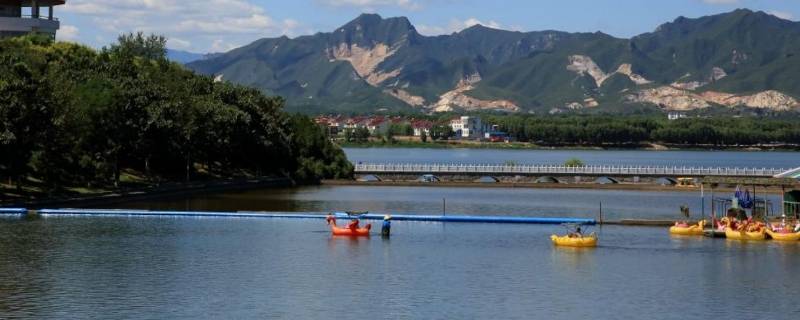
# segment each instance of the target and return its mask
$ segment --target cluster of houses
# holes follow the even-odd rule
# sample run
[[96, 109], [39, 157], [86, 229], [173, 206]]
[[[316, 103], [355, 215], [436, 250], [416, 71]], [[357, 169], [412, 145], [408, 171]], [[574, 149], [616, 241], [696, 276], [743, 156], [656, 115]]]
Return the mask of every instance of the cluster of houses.
[[498, 126], [485, 124], [480, 117], [470, 116], [461, 116], [450, 119], [449, 122], [436, 122], [424, 119], [409, 118], [398, 116], [359, 116], [349, 117], [339, 115], [335, 116], [319, 116], [314, 119], [317, 124], [325, 128], [330, 136], [338, 136], [346, 130], [353, 130], [365, 128], [373, 135], [378, 135], [387, 133], [393, 125], [409, 125], [414, 137], [429, 136], [434, 126], [449, 126], [453, 134], [451, 138], [469, 140], [483, 140], [495, 142], [508, 141], [508, 135], [499, 131]]

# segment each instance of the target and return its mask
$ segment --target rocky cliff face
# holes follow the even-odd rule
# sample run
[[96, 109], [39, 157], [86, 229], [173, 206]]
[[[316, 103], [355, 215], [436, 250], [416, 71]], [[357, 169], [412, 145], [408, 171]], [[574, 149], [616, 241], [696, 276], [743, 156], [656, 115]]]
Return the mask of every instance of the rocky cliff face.
[[447, 92], [440, 96], [439, 101], [429, 108], [435, 112], [449, 112], [459, 109], [463, 109], [467, 111], [486, 110], [492, 110], [517, 112], [521, 109], [511, 101], [507, 100], [483, 100], [472, 97], [468, 95], [469, 91], [475, 89], [474, 85], [481, 81], [481, 74], [473, 74], [466, 78], [461, 80], [453, 90]]
[[696, 93], [689, 90], [667, 86], [657, 88], [642, 90], [637, 93], [626, 96], [629, 102], [637, 102], [650, 103], [658, 106], [666, 110], [675, 111], [686, 111], [706, 108], [714, 104], [727, 107], [745, 107], [763, 109], [770, 109], [776, 111], [787, 111], [800, 108], [797, 100], [789, 96], [774, 90], [765, 91], [749, 95], [739, 95], [728, 93], [709, 91], [701, 93]]

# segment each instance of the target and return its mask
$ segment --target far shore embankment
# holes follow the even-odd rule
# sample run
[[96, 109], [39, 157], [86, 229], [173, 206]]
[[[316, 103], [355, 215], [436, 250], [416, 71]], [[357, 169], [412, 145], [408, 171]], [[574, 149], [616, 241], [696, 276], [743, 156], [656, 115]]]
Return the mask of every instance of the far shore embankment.
[[470, 140], [448, 140], [423, 142], [408, 138], [401, 137], [396, 141], [392, 143], [376, 140], [362, 143], [344, 142], [338, 141], [339, 146], [345, 148], [396, 148], [439, 149], [482, 149], [535, 150], [604, 150], [611, 151], [615, 150], [668, 151], [736, 151], [753, 152], [776, 151], [800, 151], [800, 145], [792, 144], [768, 144], [746, 145], [678, 144], [648, 143], [589, 145], [572, 144], [556, 145], [544, 145], [527, 142], [494, 142]]
[[83, 208], [109, 206], [127, 202], [149, 200], [170, 197], [177, 197], [233, 191], [238, 191], [265, 188], [290, 187], [296, 185], [290, 178], [274, 177], [270, 178], [255, 178], [202, 181], [186, 183], [169, 183], [158, 186], [130, 189], [115, 190], [103, 193], [69, 197], [57, 196], [39, 199], [30, 199], [4, 202], [0, 202], [0, 208], [25, 208], [30, 209], [53, 208]]
[[[478, 182], [456, 181], [425, 182], [413, 181], [368, 181], [346, 180], [324, 180], [321, 185], [336, 186], [366, 186], [385, 187], [389, 186], [400, 187], [427, 187], [431, 188], [444, 187], [467, 188], [520, 188], [543, 189], [576, 189], [599, 190], [641, 191], [664, 192], [695, 192], [699, 194], [702, 189], [698, 186], [682, 187], [642, 183], [627, 183], [607, 184], [585, 183], [521, 183], [499, 182]], [[735, 192], [735, 188], [727, 187], [714, 188], [714, 192], [722, 194]], [[768, 188], [766, 190], [769, 194], [778, 195], [782, 194], [781, 188]], [[711, 189], [707, 187], [704, 189], [706, 196], [710, 196]], [[757, 192], [762, 193], [765, 189], [759, 187]]]

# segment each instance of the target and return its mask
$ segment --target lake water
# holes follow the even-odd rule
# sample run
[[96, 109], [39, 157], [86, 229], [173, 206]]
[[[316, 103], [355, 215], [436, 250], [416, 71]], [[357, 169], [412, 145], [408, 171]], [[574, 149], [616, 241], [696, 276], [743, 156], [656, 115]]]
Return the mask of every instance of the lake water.
[[[257, 190], [128, 203], [117, 206], [118, 208], [224, 211], [253, 211], [304, 212], [359, 211], [366, 210], [377, 213], [410, 214], [452, 214], [532, 216], [541, 217], [574, 217], [598, 219], [602, 202], [604, 220], [612, 220], [636, 218], [655, 219], [678, 219], [680, 205], [687, 205], [695, 216], [699, 217], [703, 209], [710, 215], [711, 203], [710, 194], [706, 193], [704, 209], [699, 191], [683, 192], [633, 191], [578, 189], [485, 188], [429, 187], [364, 186], [315, 186], [309, 187]], [[771, 194], [768, 198], [776, 212], [780, 210], [780, 196]], [[717, 193], [714, 197], [732, 197], [730, 193]]]
[[725, 167], [792, 168], [800, 167], [800, 152], [753, 152], [731, 151], [654, 151], [632, 150], [542, 150], [446, 149], [392, 148], [346, 148], [345, 152], [352, 162], [379, 163], [433, 163], [500, 164], [510, 161], [520, 164], [562, 164], [570, 158], [578, 158], [588, 165], [628, 165], [661, 166]]
[[395, 222], [391, 240], [331, 238], [322, 220], [195, 218], [52, 217], [35, 219], [0, 219], [0, 318], [7, 319], [326, 319], [344, 317], [387, 319], [702, 319], [796, 319], [800, 309], [797, 299], [800, 288], [800, 243], [744, 243], [715, 239], [669, 237], [663, 228], [609, 227], [595, 230], [601, 238], [599, 248], [584, 250], [553, 248], [547, 236], [562, 230], [557, 226]]
[[[800, 243], [745, 243], [718, 239], [670, 237], [664, 228], [606, 226], [589, 228], [600, 235], [599, 248], [578, 250], [551, 246], [549, 234], [565, 232], [561, 226], [394, 222], [391, 240], [375, 236], [367, 239], [333, 238], [322, 220], [241, 218], [42, 217], [38, 218], [0, 218], [0, 319], [324, 319], [348, 317], [386, 319], [712, 319], [796, 319], [800, 311]], [[676, 219], [679, 205], [688, 204], [696, 217], [703, 208], [698, 192], [665, 192], [557, 189], [413, 187], [321, 186], [236, 192], [127, 203], [116, 207], [169, 210], [316, 212], [363, 210], [381, 213], [430, 214], [466, 214], [597, 218], [602, 201], [604, 219], [646, 218]], [[703, 152], [452, 150], [410, 149], [348, 149], [351, 161], [397, 162], [554, 163], [576, 156], [591, 164], [710, 165], [797, 167], [797, 153]], [[710, 195], [706, 194], [705, 212], [710, 209]], [[768, 197], [779, 204], [777, 196]]]

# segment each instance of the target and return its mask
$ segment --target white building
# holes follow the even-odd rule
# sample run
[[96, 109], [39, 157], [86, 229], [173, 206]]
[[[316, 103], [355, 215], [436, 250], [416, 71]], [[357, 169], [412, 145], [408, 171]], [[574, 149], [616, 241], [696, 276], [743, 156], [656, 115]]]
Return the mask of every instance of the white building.
[[676, 120], [684, 118], [687, 118], [687, 116], [685, 113], [672, 111], [668, 113], [668, 120]]
[[66, 0], [0, 0], [0, 37], [10, 37], [24, 35], [33, 32], [51, 35], [54, 38], [58, 29], [60, 28], [60, 22], [54, 16], [54, 7], [65, 4]]
[[460, 116], [462, 117], [451, 120], [450, 125], [454, 133], [455, 137], [461, 138], [472, 139], [479, 139], [483, 136], [485, 129], [480, 117]]

